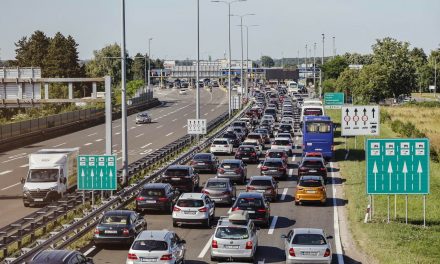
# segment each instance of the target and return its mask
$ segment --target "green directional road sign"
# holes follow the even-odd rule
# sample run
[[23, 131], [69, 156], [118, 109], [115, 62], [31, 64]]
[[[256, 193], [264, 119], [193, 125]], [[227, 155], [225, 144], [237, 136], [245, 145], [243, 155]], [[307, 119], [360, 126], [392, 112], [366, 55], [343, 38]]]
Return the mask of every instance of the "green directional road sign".
[[325, 108], [336, 109], [340, 109], [344, 104], [344, 93], [325, 93], [324, 96], [324, 106]]
[[366, 143], [366, 169], [367, 181], [366, 179], [367, 194], [429, 194], [429, 166], [430, 162], [429, 145], [429, 140], [425, 138], [420, 139], [368, 139]]
[[77, 157], [78, 163], [78, 190], [117, 190], [116, 156], [112, 155], [81, 155]]

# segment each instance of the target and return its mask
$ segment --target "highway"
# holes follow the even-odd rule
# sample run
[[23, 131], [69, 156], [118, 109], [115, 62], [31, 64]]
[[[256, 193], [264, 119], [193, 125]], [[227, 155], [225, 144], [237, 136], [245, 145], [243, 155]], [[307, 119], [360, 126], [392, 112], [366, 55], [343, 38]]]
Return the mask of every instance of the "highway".
[[[22, 186], [19, 179], [26, 176], [28, 164], [28, 154], [43, 148], [65, 148], [80, 147], [80, 154], [101, 154], [105, 152], [105, 123], [76, 132], [9, 151], [0, 153], [0, 206], [3, 216], [0, 220], [0, 226], [6, 225], [38, 209], [24, 207], [22, 201]], [[195, 90], [189, 89], [187, 95], [180, 95], [176, 89], [168, 90], [155, 90], [155, 96], [164, 103], [161, 106], [148, 110], [153, 119], [153, 123], [136, 125], [134, 115], [129, 116], [127, 120], [128, 138], [128, 163], [132, 162], [163, 146], [170, 143], [186, 134], [186, 123], [188, 118], [195, 118]], [[213, 119], [228, 110], [226, 92], [221, 89], [215, 89], [212, 93], [201, 88], [201, 118]], [[114, 152], [118, 157], [119, 167], [121, 163], [121, 119], [113, 121], [112, 125], [113, 131], [112, 143]]]
[[[336, 185], [327, 184], [328, 199], [326, 206], [314, 205], [294, 206], [293, 197], [296, 184], [295, 178], [291, 176], [297, 175], [297, 166], [301, 159], [302, 136], [296, 136], [295, 141], [296, 147], [294, 156], [289, 159], [289, 180], [279, 182], [279, 200], [271, 204], [271, 224], [269, 228], [262, 228], [258, 231], [259, 245], [257, 252], [256, 263], [284, 263], [284, 245], [280, 236], [287, 233], [291, 228], [310, 227], [323, 228], [328, 235], [332, 235], [333, 263], [338, 263], [338, 257], [337, 252], [341, 253], [340, 243], [338, 252], [336, 245], [339, 241], [338, 224], [338, 215], [332, 203], [339, 204], [340, 200], [336, 198], [332, 199]], [[210, 242], [215, 228], [208, 229], [201, 227], [185, 227], [173, 228], [171, 216], [167, 213], [152, 213], [148, 212], [144, 216], [148, 224], [148, 229], [152, 230], [163, 229], [175, 230], [179, 236], [187, 241], [186, 262], [195, 264], [210, 263]], [[125, 263], [128, 248], [111, 246], [103, 248], [96, 248], [92, 246], [86, 250], [87, 257], [92, 257], [95, 263]], [[336, 183], [340, 182], [338, 170], [335, 163], [329, 163], [328, 169], [329, 175]], [[259, 166], [251, 163], [248, 167], [248, 177], [255, 175], [260, 175]], [[226, 206], [217, 206], [216, 211], [216, 217], [226, 216], [230, 207]], [[201, 186], [205, 183], [208, 178], [215, 177], [215, 174], [200, 174]], [[245, 189], [243, 185], [237, 185], [237, 194]], [[234, 156], [219, 156], [219, 160], [230, 158]]]

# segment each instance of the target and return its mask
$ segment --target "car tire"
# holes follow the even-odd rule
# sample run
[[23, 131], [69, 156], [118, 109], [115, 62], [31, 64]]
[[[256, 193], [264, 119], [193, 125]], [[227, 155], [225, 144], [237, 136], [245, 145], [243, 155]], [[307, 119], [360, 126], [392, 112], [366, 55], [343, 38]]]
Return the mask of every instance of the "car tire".
[[246, 184], [246, 180], [247, 180], [245, 175], [243, 173], [242, 178], [242, 184], [245, 185]]
[[206, 228], [210, 228], [211, 226], [211, 217], [210, 216], [206, 219], [205, 226]]
[[24, 205], [23, 203], [24, 207], [29, 207], [31, 205], [28, 203], [24, 203]]
[[210, 257], [211, 261], [217, 261], [217, 258], [212, 256]]
[[296, 201], [295, 200], [295, 204], [296, 206], [300, 205], [300, 202]]
[[174, 219], [173, 221], [173, 227], [178, 227], [178, 225], [176, 221]]

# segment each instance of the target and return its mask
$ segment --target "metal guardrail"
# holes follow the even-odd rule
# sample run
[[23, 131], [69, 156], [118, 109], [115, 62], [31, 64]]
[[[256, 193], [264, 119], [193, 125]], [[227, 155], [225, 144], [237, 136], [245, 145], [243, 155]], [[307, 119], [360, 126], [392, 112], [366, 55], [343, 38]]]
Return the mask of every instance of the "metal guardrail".
[[[7, 227], [0, 229], [0, 235], [6, 234], [3, 239], [5, 243], [0, 244], [5, 257], [8, 256], [7, 247], [13, 243], [17, 243], [21, 251], [21, 255], [16, 258], [5, 258], [6, 263], [21, 263], [40, 250], [46, 248], [62, 248], [90, 230], [100, 218], [100, 214], [106, 209], [117, 208], [123, 206], [130, 201], [141, 187], [147, 182], [151, 181], [159, 176], [167, 166], [165, 166], [148, 177], [138, 182], [133, 186], [127, 187], [118, 192], [117, 196], [110, 197], [110, 200], [103, 201], [102, 205], [90, 213], [86, 212], [86, 216], [80, 219], [75, 219], [74, 223], [67, 225], [63, 225], [64, 229], [59, 232], [51, 232], [51, 237], [47, 239], [40, 239], [36, 241], [37, 245], [33, 248], [21, 248], [23, 237], [28, 236], [33, 242], [36, 230], [46, 226], [49, 222], [53, 223], [57, 221], [61, 218], [66, 218], [68, 212], [76, 209], [82, 199], [82, 193], [76, 193], [70, 197], [72, 205], [65, 201], [61, 201], [56, 205], [50, 205], [34, 213], [15, 222]], [[145, 169], [149, 166], [161, 160], [166, 160], [171, 156], [189, 144], [193, 139], [191, 136], [187, 135], [129, 165], [129, 178]], [[222, 132], [225, 128], [221, 131], [216, 133], [207, 140], [200, 143], [198, 147], [194, 147], [189, 151], [176, 159], [172, 163], [185, 162], [200, 149], [204, 149], [217, 134]], [[224, 122], [228, 116], [226, 113], [209, 122], [207, 130], [211, 131]], [[6, 236], [8, 231], [14, 234], [11, 239]], [[41, 215], [39, 222], [36, 219], [35, 215]], [[56, 245], [57, 241], [62, 241], [60, 245]], [[73, 236], [68, 235], [73, 232]]]

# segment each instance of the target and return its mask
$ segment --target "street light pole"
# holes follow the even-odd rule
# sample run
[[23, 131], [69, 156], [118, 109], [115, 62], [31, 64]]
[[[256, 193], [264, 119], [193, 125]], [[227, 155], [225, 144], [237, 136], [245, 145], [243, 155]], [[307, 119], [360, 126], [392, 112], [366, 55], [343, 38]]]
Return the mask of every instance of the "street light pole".
[[335, 58], [336, 54], [335, 42], [335, 38], [333, 35], [333, 60]]
[[321, 59], [320, 76], [320, 84], [319, 97], [322, 98], [322, 77], [323, 71], [322, 73], [324, 61], [324, 42], [325, 36], [323, 32], [322, 34], [322, 55]]
[[316, 67], [316, 41], [314, 44], [313, 60], [313, 84], [315, 92], [316, 94], [316, 75], [315, 77]]
[[[246, 79], [246, 92], [247, 96], [249, 93], [248, 88], [249, 90], [248, 79], [251, 79], [250, 78], [249, 73], [249, 27], [255, 27], [260, 25], [242, 25], [246, 27], [246, 42], [247, 46], [246, 51]], [[251, 64], [251, 71], [250, 75], [254, 74], [253, 73], [253, 68]]]
[[437, 59], [436, 57], [434, 58], [435, 66], [434, 64], [435, 68], [434, 66], [435, 71], [434, 80], [434, 98], [436, 98], [436, 94], [437, 80], [437, 72], [436, 74], [437, 68]]
[[199, 89], [199, 71], [200, 55], [200, 51], [199, 42], [200, 38], [199, 17], [200, 19], [199, 12], [199, 0], [197, 0], [197, 54], [196, 73], [196, 119], [198, 120], [200, 117], [200, 107], [199, 102], [200, 98]]
[[122, 30], [121, 53], [121, 106], [122, 122], [121, 126], [122, 126], [121, 130], [122, 138], [122, 183], [124, 186], [127, 182], [128, 172], [127, 134], [127, 122], [126, 99], [126, 64], [125, 31], [125, 0], [122, 0], [121, 3]]
[[307, 87], [307, 54], [308, 48], [307, 50], [308, 45], [306, 43], [305, 48], [305, 76], [304, 74], [305, 78], [305, 87]]
[[151, 87], [150, 89], [151, 82], [150, 78], [151, 72], [151, 50], [150, 52], [151, 40], [154, 38], [149, 38], [148, 41], [148, 92], [150, 92]]
[[241, 56], [240, 73], [240, 80], [241, 92], [244, 93], [243, 97], [246, 97], [246, 93], [243, 84], [243, 59], [244, 55], [243, 46], [243, 19], [244, 15], [242, 16], [240, 16], [240, 28], [241, 46]]

